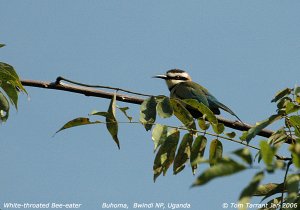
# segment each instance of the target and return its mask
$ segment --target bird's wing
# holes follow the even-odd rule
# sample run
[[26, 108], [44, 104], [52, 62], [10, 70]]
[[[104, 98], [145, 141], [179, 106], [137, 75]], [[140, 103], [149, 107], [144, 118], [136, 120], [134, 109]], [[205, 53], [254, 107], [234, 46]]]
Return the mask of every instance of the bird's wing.
[[[206, 88], [196, 83], [191, 81], [192, 82], [186, 82], [186, 84], [183, 84], [189, 87], [192, 87], [192, 91], [191, 92], [199, 97], [200, 95], [205, 101], [205, 103], [202, 101], [198, 99], [197, 99], [198, 101], [203, 103], [204, 105], [208, 106], [213, 113], [218, 115], [220, 112], [219, 108], [221, 108], [213, 101], [217, 101], [217, 99], [211, 94], [209, 92]], [[207, 100], [207, 104], [206, 102]]]
[[215, 97], [206, 90], [205, 93], [207, 97], [208, 101], [209, 105], [210, 103], [210, 108], [211, 106], [215, 107], [220, 108], [236, 117], [240, 122], [242, 122], [240, 118], [228, 107], [222, 103], [218, 101]]
[[194, 83], [195, 84], [197, 83], [189, 82], [183, 82], [178, 84], [172, 89], [171, 93], [171, 97], [174, 97], [182, 99], [195, 99], [207, 106], [209, 106], [209, 104], [205, 94], [202, 90], [194, 87]]
[[219, 108], [231, 114], [237, 118], [238, 120], [242, 122], [238, 116], [229, 108], [225, 105], [217, 100], [207, 89], [200, 85], [191, 81], [187, 82], [183, 82], [176, 85], [171, 91], [171, 97], [174, 97], [182, 99], [195, 99], [207, 106], [209, 107], [214, 114], [220, 114], [220, 112]]

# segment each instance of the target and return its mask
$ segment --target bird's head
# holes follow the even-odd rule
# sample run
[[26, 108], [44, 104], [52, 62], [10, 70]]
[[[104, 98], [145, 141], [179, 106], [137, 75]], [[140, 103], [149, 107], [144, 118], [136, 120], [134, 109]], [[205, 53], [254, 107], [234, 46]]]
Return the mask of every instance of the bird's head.
[[191, 81], [191, 78], [187, 72], [183, 70], [177, 69], [170, 69], [172, 70], [168, 70], [165, 75], [158, 75], [154, 76], [154, 78], [158, 78], [163, 79], [165, 80], [169, 89], [169, 91], [173, 87], [179, 83], [184, 82]]

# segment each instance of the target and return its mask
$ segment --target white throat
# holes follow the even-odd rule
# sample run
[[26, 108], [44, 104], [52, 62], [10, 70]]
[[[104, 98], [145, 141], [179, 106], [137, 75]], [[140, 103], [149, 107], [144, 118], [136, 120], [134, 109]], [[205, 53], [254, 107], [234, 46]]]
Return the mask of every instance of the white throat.
[[171, 89], [176, 85], [183, 82], [186, 82], [186, 80], [166, 80], [166, 84], [167, 84], [169, 91]]

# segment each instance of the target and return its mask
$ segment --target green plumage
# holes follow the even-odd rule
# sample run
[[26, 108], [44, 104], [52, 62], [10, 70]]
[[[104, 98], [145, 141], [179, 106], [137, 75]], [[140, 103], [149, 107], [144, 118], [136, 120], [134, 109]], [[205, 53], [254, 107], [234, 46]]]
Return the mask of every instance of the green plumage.
[[[220, 110], [218, 109], [222, 109], [227, 112], [235, 116], [237, 119], [241, 121], [233, 111], [225, 105], [220, 102], [211, 94], [210, 94], [208, 90], [202, 86], [194, 82], [190, 81], [185, 81], [187, 82], [182, 82], [175, 85], [171, 88], [170, 96], [173, 97], [181, 99], [195, 99], [200, 102], [207, 106], [216, 114], [220, 114]], [[187, 107], [188, 109], [195, 118], [199, 118], [202, 114], [198, 111], [197, 111], [191, 107]]]

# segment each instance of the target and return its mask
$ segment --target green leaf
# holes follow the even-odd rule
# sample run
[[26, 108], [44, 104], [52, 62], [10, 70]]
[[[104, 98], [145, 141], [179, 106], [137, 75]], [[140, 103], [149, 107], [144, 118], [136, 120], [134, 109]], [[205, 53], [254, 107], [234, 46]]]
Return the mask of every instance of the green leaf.
[[12, 85], [8, 82], [2, 82], [0, 85], [1, 87], [5, 92], [9, 98], [11, 103], [13, 104], [16, 109], [17, 109], [18, 99], [18, 92], [15, 86]]
[[117, 145], [120, 150], [120, 145], [118, 137], [118, 123], [115, 116], [116, 108], [116, 91], [114, 95], [112, 98], [107, 112], [106, 121], [106, 126], [113, 139]]
[[242, 208], [239, 208], [239, 210], [246, 210], [247, 208], [247, 203], [250, 203], [250, 200], [254, 193], [257, 189], [259, 184], [264, 177], [264, 173], [262, 172], [258, 172], [252, 179], [248, 186], [243, 190], [240, 196], [239, 200], [239, 204], [241, 204]]
[[295, 131], [295, 136], [296, 134], [299, 138], [300, 136], [300, 116], [296, 115], [292, 116], [290, 116], [288, 121], [289, 121], [290, 124], [294, 127]]
[[282, 109], [285, 108], [288, 102], [292, 102], [292, 99], [290, 97], [286, 96], [284, 97], [278, 101], [277, 106], [278, 109]]
[[260, 152], [262, 156], [262, 158], [267, 167], [268, 172], [269, 171], [273, 171], [273, 167], [274, 167], [273, 163], [274, 157], [276, 153], [276, 148], [270, 145], [265, 141], [261, 141], [260, 144]]
[[282, 128], [278, 130], [271, 135], [268, 139], [268, 142], [271, 146], [272, 144], [274, 145], [285, 142], [286, 139], [287, 141], [288, 136], [285, 131], [284, 128]]
[[247, 131], [243, 133], [242, 137], [239, 138], [244, 141], [244, 140], [247, 141], [248, 144], [252, 138], [253, 138], [261, 131], [269, 125], [278, 120], [282, 118], [282, 116], [277, 114], [278, 115], [273, 115], [271, 116], [267, 119], [259, 122], [253, 127]]
[[194, 120], [194, 119], [190, 113], [184, 106], [180, 100], [173, 98], [170, 99], [170, 100], [175, 116], [189, 129], [191, 129], [196, 130], [196, 126]]
[[300, 103], [300, 87], [298, 86], [294, 88], [295, 100], [299, 105]]
[[245, 147], [245, 148], [240, 149], [233, 152], [233, 154], [237, 155], [239, 157], [245, 162], [250, 165], [252, 165], [252, 161], [253, 162], [251, 154], [248, 148]]
[[20, 90], [26, 93], [27, 93], [20, 80], [19, 77], [14, 69], [11, 65], [1, 62], [0, 63], [0, 80], [2, 83], [7, 82], [14, 86]]
[[281, 193], [283, 189], [283, 184], [281, 183], [282, 184], [274, 183], [267, 183], [269, 184], [265, 184], [259, 185], [255, 192], [254, 191], [253, 196], [265, 196], [269, 194], [271, 192], [273, 192], [272, 196], [273, 195], [277, 193]]
[[95, 115], [107, 117], [108, 116], [108, 112], [94, 111], [93, 111], [88, 115], [94, 115], [95, 117]]
[[168, 169], [172, 163], [173, 163], [177, 146], [179, 139], [179, 132], [177, 129], [173, 129], [169, 131], [166, 139], [160, 147], [155, 158], [153, 167], [154, 175], [154, 182], [163, 171], [163, 175], [165, 175]]
[[170, 100], [168, 97], [163, 97], [162, 99], [158, 100], [157, 101], [157, 112], [160, 117], [164, 118], [168, 118], [172, 116], [173, 114], [173, 109], [171, 105]]
[[296, 115], [291, 116], [289, 117], [289, 121], [293, 127], [298, 128], [296, 127], [300, 127], [300, 116]]
[[291, 174], [287, 176], [286, 183], [287, 190], [288, 194], [287, 198], [286, 203], [295, 203], [295, 202], [298, 197], [299, 190], [300, 174]]
[[212, 140], [212, 141], [210, 145], [209, 158], [210, 166], [213, 166], [214, 165], [222, 158], [223, 148], [221, 141], [217, 140], [219, 139], [216, 139]]
[[260, 163], [262, 158], [261, 153], [262, 152], [258, 151], [255, 156], [254, 158], [254, 162], [255, 161], [257, 157], [257, 162]]
[[218, 134], [222, 134], [224, 132], [225, 128], [223, 123], [219, 123], [217, 124], [212, 124], [212, 127], [215, 133]]
[[228, 159], [220, 159], [218, 163], [204, 171], [197, 179], [192, 186], [198, 186], [203, 185], [207, 183], [213, 179], [220, 177], [231, 175], [235, 173], [237, 173], [247, 168], [244, 165], [240, 164], [235, 161], [231, 159], [227, 158]]
[[279, 197], [274, 198], [269, 201], [264, 205], [266, 206], [259, 209], [260, 210], [274, 210], [278, 209], [278, 208], [280, 205], [282, 199], [280, 195]]
[[300, 96], [300, 86], [296, 86], [294, 89], [294, 92], [295, 96]]
[[289, 151], [290, 150], [292, 154], [292, 160], [295, 166], [295, 167], [300, 168], [300, 143], [298, 143], [294, 144], [290, 145]]
[[248, 131], [243, 131], [241, 137], [240, 135], [240, 140], [245, 141], [248, 136]]
[[197, 100], [193, 99], [185, 99], [184, 101], [183, 99], [184, 103], [185, 103], [196, 109], [202, 113], [207, 119], [210, 123], [214, 124], [218, 124], [218, 121], [214, 113], [206, 106], [202, 103], [199, 103]]
[[198, 158], [202, 158], [204, 155], [205, 150], [207, 142], [207, 140], [205, 136], [202, 135], [198, 136], [197, 136], [192, 146], [190, 160], [190, 162], [192, 169], [194, 175], [197, 168], [197, 163], [195, 163]]
[[185, 164], [190, 157], [191, 153], [191, 149], [193, 141], [193, 135], [190, 133], [186, 133], [188, 134], [185, 134], [181, 142], [176, 155], [175, 158], [173, 166], [173, 173], [176, 174], [183, 170], [185, 166]]
[[200, 129], [205, 130], [207, 130], [210, 126], [210, 124], [205, 122], [205, 120], [201, 117], [202, 118], [198, 118], [198, 124], [200, 128]]
[[152, 139], [154, 143], [154, 153], [158, 147], [164, 142], [167, 136], [168, 127], [166, 125], [156, 124], [154, 128], [153, 127], [152, 135]]
[[[1, 75], [6, 75], [7, 78], [10, 78], [5, 81], [7, 81], [10, 79], [12, 80], [16, 80], [16, 79], [18, 80], [19, 78], [16, 72], [12, 66], [6, 63], [2, 62], [0, 62]], [[0, 78], [3, 79], [3, 77]]]
[[8, 112], [10, 107], [9, 104], [8, 100], [7, 99], [4, 94], [0, 91], [0, 110], [4, 110], [2, 111]]
[[[5, 92], [13, 106], [17, 109], [18, 97], [18, 91], [22, 91], [26, 93], [27, 93], [20, 80], [19, 81], [19, 77], [14, 69], [11, 65], [1, 62], [0, 63], [0, 86], [4, 92]], [[5, 95], [4, 95], [2, 91], [0, 91], [0, 121], [4, 122], [8, 119], [9, 113], [9, 109], [10, 107], [9, 102]], [[0, 44], [1, 45], [0, 48], [1, 47], [5, 46]]]
[[8, 119], [10, 106], [9, 107], [9, 103], [7, 99], [4, 94], [0, 91], [0, 120], [4, 122]]
[[286, 111], [285, 109], [286, 114], [290, 114], [294, 112], [296, 112], [300, 110], [300, 106], [295, 104], [292, 102], [287, 102], [286, 107]]
[[76, 118], [70, 121], [65, 124], [57, 131], [55, 132], [57, 133], [63, 130], [74, 127], [79, 126], [93, 124], [104, 123], [100, 121], [97, 121], [91, 122], [89, 118], [81, 117], [77, 117], [79, 118]]
[[118, 109], [126, 116], [129, 121], [130, 122], [131, 122], [133, 118], [127, 114], [127, 109], [128, 111], [129, 107], [119, 107], [117, 106]]
[[146, 131], [151, 130], [152, 126], [156, 119], [156, 101], [154, 96], [151, 96], [151, 97], [145, 100], [144, 101], [141, 105], [140, 108], [140, 121], [144, 126], [146, 130]]
[[0, 42], [0, 48], [4, 47], [5, 45], [6, 44], [1, 44]]
[[277, 169], [279, 169], [284, 170], [286, 166], [286, 162], [283, 160], [275, 159], [274, 167]]
[[264, 198], [260, 201], [263, 201], [269, 197], [274, 195], [278, 193], [282, 193], [282, 192], [284, 189], [284, 185], [282, 182], [281, 184], [275, 183], [267, 183], [269, 184], [259, 185], [257, 189], [254, 193], [253, 196], [264, 196]]
[[271, 102], [276, 102], [280, 99], [289, 94], [292, 92], [292, 89], [288, 88], [286, 88], [276, 93], [275, 97], [273, 98]]
[[236, 135], [236, 133], [235, 132], [231, 132], [229, 133], [225, 133], [226, 136], [230, 138], [234, 138]]

